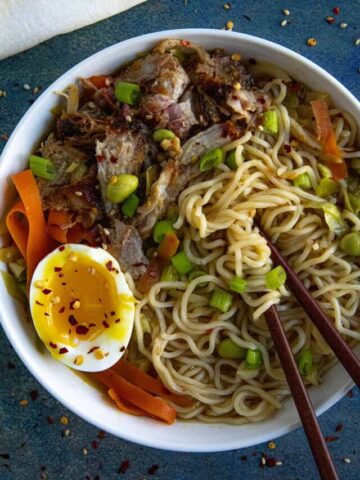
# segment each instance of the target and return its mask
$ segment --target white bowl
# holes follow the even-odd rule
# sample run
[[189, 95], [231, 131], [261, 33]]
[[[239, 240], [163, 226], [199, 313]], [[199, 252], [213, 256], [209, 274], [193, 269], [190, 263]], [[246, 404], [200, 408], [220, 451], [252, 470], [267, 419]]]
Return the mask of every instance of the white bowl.
[[[26, 366], [41, 384], [56, 398], [72, 411], [87, 421], [116, 436], [145, 445], [169, 450], [199, 452], [221, 451], [250, 446], [273, 439], [290, 431], [301, 424], [292, 399], [285, 402], [281, 411], [265, 421], [242, 426], [214, 425], [179, 421], [170, 427], [147, 418], [134, 417], [119, 412], [103, 394], [83, 381], [70, 370], [54, 360], [47, 354], [42, 354], [36, 349], [32, 323], [26, 320], [23, 308], [8, 295], [2, 281], [0, 287], [0, 320], [12, 345]], [[63, 75], [46, 90], [25, 114], [8, 141], [0, 160], [0, 215], [15, 196], [9, 182], [9, 176], [25, 168], [28, 156], [43, 137], [51, 122], [50, 109], [58, 103], [54, 92], [63, 89], [78, 77], [111, 72], [124, 62], [133, 58], [137, 52], [149, 49], [159, 40], [167, 38], [185, 38], [206, 48], [222, 47], [231, 52], [239, 52], [246, 56], [273, 62], [289, 72], [291, 76], [304, 82], [314, 89], [329, 92], [335, 104], [351, 113], [360, 125], [360, 109], [358, 101], [335, 79], [315, 64], [288, 49], [256, 37], [232, 32], [202, 29], [167, 31], [145, 35], [122, 42], [99, 52], [86, 59]], [[352, 382], [340, 364], [336, 364], [329, 372], [321, 386], [310, 389], [311, 398], [318, 414], [327, 410], [351, 388]]]

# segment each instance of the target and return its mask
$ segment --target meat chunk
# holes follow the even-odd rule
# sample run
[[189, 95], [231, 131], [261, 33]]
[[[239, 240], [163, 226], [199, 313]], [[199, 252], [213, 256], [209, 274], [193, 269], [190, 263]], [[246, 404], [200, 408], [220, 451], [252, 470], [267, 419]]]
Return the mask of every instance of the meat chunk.
[[110, 234], [106, 237], [108, 244], [108, 251], [118, 260], [122, 270], [131, 274], [134, 279], [139, 278], [146, 270], [148, 264], [148, 260], [144, 254], [142, 248], [142, 240], [136, 228], [130, 225], [125, 224], [119, 220], [115, 220], [113, 228], [108, 229]]
[[231, 108], [235, 115], [237, 120], [244, 119], [248, 125], [265, 110], [269, 109], [270, 103], [270, 99], [268, 95], [266, 95], [259, 91], [253, 90], [242, 90], [238, 91], [234, 91], [230, 93], [227, 99], [227, 105]]
[[112, 177], [122, 174], [132, 174], [137, 176], [148, 152], [149, 145], [143, 130], [135, 124], [132, 128], [126, 126], [118, 130], [108, 130], [105, 138], [103, 142], [97, 141], [96, 148], [96, 155], [98, 163], [98, 176], [104, 203], [106, 212], [109, 213], [115, 206], [106, 198], [106, 188]]
[[178, 162], [174, 160], [169, 160], [166, 164], [158, 179], [153, 185], [150, 193], [144, 205], [138, 209], [137, 217], [134, 220], [134, 224], [138, 229], [142, 237], [145, 238], [151, 234], [153, 228], [158, 220], [164, 216], [169, 205], [176, 200], [178, 196], [191, 180], [200, 175], [200, 172], [197, 166], [187, 165], [182, 165]]
[[173, 101], [177, 101], [180, 97], [189, 83], [189, 77], [177, 59], [172, 54], [165, 53], [163, 54], [150, 54], [143, 58], [138, 59], [129, 65], [121, 69], [116, 78], [118, 80], [134, 82], [141, 86], [144, 93], [158, 94], [163, 95], [169, 98]]

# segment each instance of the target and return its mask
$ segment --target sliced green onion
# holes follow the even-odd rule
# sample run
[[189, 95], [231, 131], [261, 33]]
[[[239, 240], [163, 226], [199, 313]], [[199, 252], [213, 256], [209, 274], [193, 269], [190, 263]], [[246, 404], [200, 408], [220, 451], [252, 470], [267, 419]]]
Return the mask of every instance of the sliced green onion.
[[22, 257], [17, 247], [13, 246], [7, 246], [9, 247], [4, 247], [0, 248], [0, 261], [2, 261], [6, 263], [12, 262]]
[[264, 131], [265, 133], [273, 135], [278, 133], [278, 120], [276, 111], [271, 110], [264, 112], [263, 119], [263, 125]]
[[339, 190], [339, 183], [334, 180], [330, 178], [323, 178], [317, 186], [315, 190], [316, 195], [323, 198], [330, 196], [335, 193]]
[[360, 158], [353, 158], [350, 164], [352, 169], [354, 169], [359, 175], [360, 173]]
[[305, 348], [300, 351], [300, 352], [297, 358], [298, 368], [299, 366], [299, 371], [303, 377], [310, 374], [313, 368], [313, 359], [311, 351]]
[[279, 288], [286, 283], [286, 273], [283, 267], [282, 266], [278, 266], [266, 273], [265, 278], [265, 283], [267, 288], [271, 290], [274, 290]]
[[133, 105], [139, 100], [141, 93], [140, 87], [136, 84], [127, 82], [118, 81], [115, 86], [115, 96], [118, 101], [126, 104]]
[[172, 225], [172, 223], [166, 220], [161, 220], [156, 223], [153, 233], [153, 238], [156, 243], [161, 243], [162, 240], [167, 233], [174, 233], [175, 231]]
[[248, 349], [246, 353], [246, 368], [251, 369], [255, 369], [260, 367], [263, 361], [262, 354], [259, 349]]
[[190, 272], [193, 268], [193, 266], [191, 262], [184, 251], [181, 251], [175, 255], [171, 258], [171, 262], [180, 275], [184, 275]]
[[341, 239], [340, 246], [340, 250], [341, 250], [345, 253], [352, 256], [360, 256], [360, 232], [352, 232], [347, 234]]
[[238, 167], [236, 159], [236, 149], [234, 149], [227, 153], [225, 160], [225, 164], [232, 170], [237, 170]]
[[317, 385], [319, 384], [318, 367], [315, 365], [313, 365], [308, 374], [304, 376], [305, 381], [313, 385]]
[[223, 153], [221, 149], [220, 148], [216, 148], [216, 149], [211, 150], [204, 154], [200, 159], [200, 171], [203, 172], [207, 171], [220, 165], [223, 161]]
[[25, 297], [20, 287], [19, 289], [19, 284], [16, 280], [15, 277], [6, 271], [1, 271], [2, 278], [8, 293], [14, 298], [19, 300], [24, 301]]
[[124, 201], [128, 197], [137, 189], [138, 185], [138, 179], [136, 176], [127, 174], [122, 174], [117, 176], [115, 183], [111, 182], [107, 185], [106, 191], [106, 195], [109, 201], [113, 203], [120, 203]]
[[139, 197], [134, 193], [133, 193], [123, 201], [121, 208], [123, 215], [127, 218], [131, 218], [135, 215], [136, 211], [137, 208], [140, 201]]
[[51, 181], [55, 180], [57, 176], [57, 172], [53, 162], [49, 159], [34, 155], [30, 155], [29, 160], [29, 166], [33, 174], [38, 177], [46, 179]]
[[[190, 282], [196, 278], [197, 278], [200, 276], [206, 275], [206, 272], [205, 272], [201, 270], [195, 270], [191, 272], [190, 271], [188, 278]], [[197, 285], [201, 288], [202, 288], [206, 286], [207, 284], [207, 282], [202, 282]]]
[[298, 175], [294, 180], [294, 186], [301, 188], [305, 190], [311, 189], [311, 183], [309, 175], [306, 173], [305, 173]]
[[168, 282], [175, 281], [179, 280], [179, 276], [177, 271], [174, 267], [173, 265], [168, 265], [163, 269], [160, 277], [160, 281], [163, 282]]
[[221, 289], [215, 289], [210, 300], [210, 301], [209, 305], [212, 307], [217, 309], [224, 313], [228, 312], [228, 311], [231, 307], [233, 299], [233, 296], [227, 292]]
[[166, 129], [157, 129], [159, 130], [155, 130], [153, 134], [153, 140], [156, 142], [160, 142], [166, 139], [171, 139], [175, 138], [175, 134], [170, 130]]
[[324, 178], [330, 178], [332, 177], [332, 173], [330, 169], [326, 166], [320, 163], [318, 165], [318, 169], [320, 173], [320, 175]]
[[244, 359], [246, 356], [246, 349], [240, 346], [233, 341], [229, 338], [227, 338], [223, 340], [217, 345], [217, 351], [220, 357], [230, 359]]
[[229, 284], [229, 288], [233, 291], [241, 294], [245, 293], [245, 292], [247, 288], [247, 281], [244, 279], [236, 276], [231, 280]]
[[339, 236], [343, 235], [348, 229], [347, 225], [342, 217], [340, 212], [336, 205], [327, 202], [320, 205], [324, 213], [324, 219], [330, 230], [332, 232], [336, 235]]
[[19, 264], [15, 262], [11, 262], [7, 265], [9, 265], [9, 268], [14, 275], [15, 277], [18, 281], [22, 281], [26, 279], [26, 266], [24, 265]]
[[348, 198], [350, 203], [351, 209], [351, 211], [357, 215], [360, 213], [360, 197], [351, 193], [348, 193]]

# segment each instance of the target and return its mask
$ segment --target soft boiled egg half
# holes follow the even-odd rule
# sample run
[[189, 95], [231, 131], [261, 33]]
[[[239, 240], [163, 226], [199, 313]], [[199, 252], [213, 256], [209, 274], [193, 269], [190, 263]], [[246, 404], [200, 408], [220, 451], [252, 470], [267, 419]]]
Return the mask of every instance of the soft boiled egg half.
[[116, 259], [105, 250], [78, 244], [68, 244], [59, 247], [45, 257], [36, 268], [30, 286], [30, 305], [32, 317], [37, 333], [53, 357], [70, 367], [87, 372], [101, 371], [114, 365], [123, 354], [131, 337], [134, 321], [135, 300]]

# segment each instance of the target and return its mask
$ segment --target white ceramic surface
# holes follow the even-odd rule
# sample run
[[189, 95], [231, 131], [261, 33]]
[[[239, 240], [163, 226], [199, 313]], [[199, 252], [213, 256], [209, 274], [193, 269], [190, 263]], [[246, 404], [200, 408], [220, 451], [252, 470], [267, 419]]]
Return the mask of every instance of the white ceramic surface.
[[[199, 452], [228, 450], [257, 444], [282, 435], [299, 426], [299, 419], [292, 400], [285, 401], [282, 410], [264, 422], [242, 426], [210, 425], [193, 422], [177, 422], [171, 427], [149, 419], [130, 416], [120, 413], [104, 395], [83, 381], [70, 370], [52, 359], [49, 354], [41, 355], [35, 347], [32, 322], [27, 322], [22, 307], [8, 295], [2, 282], [0, 282], [0, 319], [4, 330], [14, 348], [26, 366], [37, 379], [50, 393], [71, 410], [87, 421], [108, 432], [125, 439], [149, 446], [170, 450]], [[50, 86], [29, 109], [16, 128], [7, 143], [0, 160], [0, 214], [4, 213], [5, 207], [15, 195], [8, 180], [10, 175], [25, 168], [29, 154], [42, 138], [51, 123], [50, 110], [58, 101], [54, 91], [62, 90], [78, 77], [111, 72], [124, 62], [133, 58], [137, 52], [149, 49], [159, 40], [167, 38], [184, 38], [208, 48], [221, 47], [231, 52], [240, 52], [245, 56], [270, 61], [280, 66], [296, 79], [302, 80], [314, 89], [330, 92], [335, 104], [350, 112], [360, 125], [360, 107], [358, 101], [338, 82], [321, 68], [290, 50], [259, 38], [227, 31], [194, 29], [167, 31], [145, 35], [119, 43], [95, 54], [71, 69]], [[310, 390], [312, 400], [318, 414], [324, 412], [343, 396], [353, 385], [342, 367], [337, 364], [327, 375], [321, 386]]]

